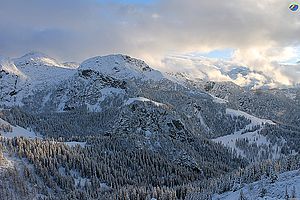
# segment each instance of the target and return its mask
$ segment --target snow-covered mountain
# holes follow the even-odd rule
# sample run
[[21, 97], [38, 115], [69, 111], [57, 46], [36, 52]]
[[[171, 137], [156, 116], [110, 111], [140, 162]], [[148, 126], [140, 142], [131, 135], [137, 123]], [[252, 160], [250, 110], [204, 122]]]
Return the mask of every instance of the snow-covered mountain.
[[[147, 99], [151, 102], [158, 102], [174, 109], [175, 116], [180, 116], [181, 120], [190, 125], [186, 127], [193, 132], [200, 132], [212, 138], [222, 137], [239, 131], [248, 130], [249, 120], [245, 115], [233, 116], [226, 111], [234, 109], [249, 115], [291, 125], [297, 121], [297, 106], [290, 112], [288, 108], [298, 100], [297, 88], [293, 93], [282, 90], [268, 90], [261, 95], [256, 91], [250, 91], [229, 81], [218, 82], [210, 81], [204, 81], [202, 77], [197, 77], [197, 72], [191, 79], [190, 74], [182, 73], [178, 74], [165, 74], [151, 68], [143, 61], [124, 55], [115, 55], [101, 56], [88, 59], [82, 63], [78, 68], [76, 64], [63, 64], [52, 58], [42, 53], [31, 52], [19, 58], [11, 59], [1, 58], [2, 62], [1, 95], [2, 100], [0, 104], [8, 106], [19, 105], [31, 112], [55, 112], [74, 111], [78, 109], [86, 109], [91, 112], [99, 112], [115, 108], [124, 108], [130, 99]], [[210, 69], [218, 70], [227, 76], [234, 79], [240, 76], [246, 76], [251, 71], [244, 67], [232, 67], [232, 63], [207, 60], [203, 59], [198, 62]], [[240, 128], [238, 131], [232, 124], [221, 126], [226, 122], [231, 123], [234, 119]], [[261, 108], [256, 105], [253, 99], [259, 99], [265, 106]], [[275, 114], [278, 112], [286, 112], [281, 115]], [[294, 113], [287, 117], [287, 112]], [[236, 121], [235, 118], [240, 119], [244, 122]], [[269, 102], [271, 97], [273, 103]], [[261, 128], [256, 130], [260, 132]]]
[[50, 57], [46, 55], [41, 53], [32, 52], [25, 55], [20, 58], [12, 59], [17, 68], [28, 77], [28, 85], [35, 90], [41, 90], [47, 87], [51, 87], [64, 80], [71, 76], [75, 72], [74, 68], [70, 67], [70, 68]]
[[[207, 90], [210, 86], [209, 81], [217, 82], [223, 92], [226, 86], [229, 93], [233, 91], [235, 87], [240, 88], [234, 84], [242, 86], [239, 90], [254, 88], [266, 88], [275, 82], [260, 72], [253, 71], [246, 67], [239, 66], [235, 63], [224, 61], [208, 59], [203, 58], [195, 61], [199, 66], [197, 69], [193, 68], [180, 72], [169, 72], [163, 73], [151, 68], [143, 61], [124, 55], [115, 55], [101, 56], [88, 59], [81, 64], [78, 64], [73, 62], [61, 63], [55, 59], [42, 53], [36, 52], [31, 52], [21, 57], [12, 59], [8, 58], [1, 58], [1, 72], [2, 74], [1, 83], [2, 88], [0, 105], [23, 105], [22, 100], [32, 95], [36, 91], [43, 91], [48, 90], [58, 85], [68, 79], [72, 79], [77, 74], [83, 72], [87, 74], [94, 72], [116, 79], [129, 82], [133, 79], [140, 80], [141, 82], [150, 81], [158, 82], [167, 80], [185, 87]], [[172, 65], [169, 60], [166, 64]]]
[[[107, 102], [110, 97], [113, 98], [119, 96], [123, 98], [132, 90], [127, 91], [129, 85], [136, 83], [142, 84], [152, 82], [155, 84], [166, 79], [162, 73], [151, 68], [143, 61], [123, 55], [112, 55], [108, 56], [101, 56], [89, 59], [83, 62], [78, 68], [70, 70], [70, 69], [61, 68], [58, 66], [53, 66], [41, 65], [48, 70], [54, 70], [53, 72], [47, 71], [53, 74], [55, 78], [48, 77], [47, 79], [52, 80], [52, 83], [46, 83], [49, 87], [41, 92], [40, 95], [33, 96], [25, 99], [26, 102], [36, 106], [39, 109], [50, 109], [58, 111], [72, 110], [79, 107], [86, 107], [91, 111], [101, 111], [103, 107], [107, 107]], [[29, 69], [33, 71], [39, 71], [30, 66]], [[43, 74], [43, 71], [36, 73], [39, 74]], [[40, 64], [37, 69], [41, 68]], [[36, 99], [40, 99], [37, 103]], [[61, 73], [58, 75], [55, 73]], [[59, 76], [65, 76], [62, 78]]]
[[49, 66], [58, 66], [60, 65], [55, 59], [50, 57], [45, 54], [38, 52], [30, 52], [26, 54], [19, 58], [12, 59], [17, 66], [21, 67], [30, 66], [40, 66], [44, 65]]
[[122, 79], [131, 79], [154, 80], [158, 81], [164, 78], [162, 73], [149, 67], [144, 61], [129, 57], [130, 56], [123, 55], [117, 54], [119, 55], [111, 55], [91, 58], [83, 62], [79, 68], [79, 70], [92, 70], [100, 72], [101, 74], [105, 74], [115, 78]]
[[12, 59], [8, 58], [1, 58], [1, 81], [1, 85], [3, 88], [1, 93], [2, 97], [1, 105], [23, 105], [22, 100], [28, 97], [34, 93], [34, 91], [42, 91], [54, 87], [60, 83], [72, 77], [77, 73], [81, 73], [83, 77], [95, 72], [104, 76], [121, 80], [125, 80], [138, 79], [142, 81], [159, 81], [165, 78], [163, 74], [160, 72], [151, 68], [143, 61], [123, 55], [114, 55], [91, 58], [83, 62], [80, 66], [76, 63], [71, 62], [65, 63], [61, 63], [54, 59], [42, 53], [36, 52], [31, 52], [19, 58]]
[[12, 106], [13, 105], [23, 105], [22, 100], [36, 92], [41, 91], [54, 86], [75, 73], [74, 69], [60, 63], [54, 59], [44, 54], [35, 52], [31, 52], [19, 58], [12, 59], [8, 58], [1, 58], [1, 73], [2, 75], [0, 81], [2, 90], [0, 94], [2, 99], [0, 103], [2, 105]]

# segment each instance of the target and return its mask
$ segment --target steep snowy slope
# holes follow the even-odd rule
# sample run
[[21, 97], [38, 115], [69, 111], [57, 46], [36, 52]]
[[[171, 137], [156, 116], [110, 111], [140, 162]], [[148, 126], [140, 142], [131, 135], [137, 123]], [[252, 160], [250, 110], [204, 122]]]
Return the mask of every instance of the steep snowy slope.
[[26, 88], [25, 86], [26, 80], [27, 82], [28, 77], [23, 73], [14, 65], [13, 61], [8, 58], [2, 57], [0, 57], [0, 105], [6, 105], [11, 106], [20, 102], [22, 98], [18, 95], [17, 95], [21, 90]]
[[0, 71], [3, 73], [7, 74], [9, 73], [14, 74], [19, 76], [23, 76], [23, 75], [20, 71], [15, 65], [11, 59], [1, 56], [0, 57]]
[[13, 59], [5, 58], [7, 59], [2, 58], [0, 59], [1, 73], [0, 83], [1, 87], [1, 98], [0, 105], [12, 106], [13, 105], [23, 105], [23, 99], [29, 96], [34, 94], [36, 92], [44, 90], [54, 86], [64, 80], [71, 76], [75, 71], [75, 70], [64, 65], [49, 57], [44, 54], [32, 52], [25, 55], [20, 58]]
[[[58, 112], [75, 110], [78, 108], [85, 108], [92, 112], [100, 112], [104, 106], [107, 107], [108, 105], [113, 106], [113, 98], [117, 99], [118, 96], [124, 96], [126, 92], [126, 82], [101, 73], [93, 70], [88, 69], [86, 70], [79, 70], [73, 75], [67, 79], [64, 80], [55, 87], [49, 88], [45, 90], [38, 95], [35, 95], [30, 98], [26, 99], [26, 103], [31, 105], [31, 110], [40, 111]], [[107, 99], [111, 96], [111, 102]]]
[[55, 86], [55, 85], [71, 76], [75, 73], [74, 69], [67, 67], [54, 59], [44, 54], [32, 52], [25, 55], [20, 58], [13, 59], [17, 68], [28, 77], [29, 81], [28, 82], [31, 90], [37, 90], [35, 91], [46, 89], [44, 88]]

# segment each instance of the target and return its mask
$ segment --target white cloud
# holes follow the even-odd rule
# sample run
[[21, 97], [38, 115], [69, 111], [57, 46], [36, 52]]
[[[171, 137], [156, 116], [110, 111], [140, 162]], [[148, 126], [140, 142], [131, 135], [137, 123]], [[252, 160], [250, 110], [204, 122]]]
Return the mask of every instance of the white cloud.
[[[210, 0], [161, 0], [151, 4], [126, 4], [115, 1], [75, 0], [53, 0], [49, 1], [31, 0], [1, 0], [0, 13], [0, 54], [11, 56], [19, 55], [32, 50], [38, 50], [63, 59], [81, 61], [91, 56], [115, 53], [122, 53], [131, 55], [145, 60], [156, 68], [168, 68], [163, 61], [166, 55], [175, 53], [184, 54], [191, 52], [207, 52], [217, 49], [223, 49], [227, 48], [236, 49], [234, 56], [234, 61], [242, 63], [252, 68], [269, 74], [279, 81], [288, 84], [300, 80], [291, 73], [299, 70], [299, 66], [287, 67], [291, 72], [282, 67], [277, 63], [300, 57], [295, 48], [300, 45], [300, 26], [299, 13], [292, 13], [288, 8], [290, 1], [286, 0], [232, 0], [228, 1]], [[227, 79], [212, 70], [210, 73], [222, 78]]]

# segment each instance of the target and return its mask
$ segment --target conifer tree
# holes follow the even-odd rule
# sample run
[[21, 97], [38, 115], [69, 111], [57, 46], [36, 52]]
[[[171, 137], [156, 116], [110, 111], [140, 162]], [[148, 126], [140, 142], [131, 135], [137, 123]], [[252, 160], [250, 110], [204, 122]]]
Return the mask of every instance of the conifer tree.
[[296, 188], [297, 187], [293, 186], [291, 197], [293, 200], [295, 200], [297, 198], [296, 193]]
[[240, 191], [239, 200], [247, 200], [247, 199], [244, 194], [243, 191], [243, 190]]
[[285, 190], [285, 200], [289, 200], [290, 196], [289, 198], [288, 189], [286, 185]]

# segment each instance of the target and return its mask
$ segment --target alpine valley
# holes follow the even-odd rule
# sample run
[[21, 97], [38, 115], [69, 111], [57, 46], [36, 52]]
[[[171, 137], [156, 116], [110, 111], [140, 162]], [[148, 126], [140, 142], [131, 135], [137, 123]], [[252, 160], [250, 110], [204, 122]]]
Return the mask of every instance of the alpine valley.
[[[195, 74], [184, 72], [161, 72], [151, 68], [144, 61], [124, 55], [110, 55], [91, 58], [79, 64], [73, 62], [62, 63], [42, 53], [32, 52], [18, 58], [0, 57], [0, 199], [7, 200], [47, 199], [56, 200], [74, 199], [87, 200], [94, 199], [107, 200], [162, 200], [259, 199], [295, 199], [300, 196], [300, 89], [296, 87], [284, 88], [268, 87], [273, 81], [270, 77], [245, 67], [227, 66], [230, 70], [222, 71], [223, 63], [207, 62], [203, 70], [215, 67], [230, 77], [232, 81], [218, 82], [204, 78], [194, 78]], [[264, 77], [265, 82], [258, 84], [256, 79], [251, 79], [248, 85], [238, 86], [235, 81], [236, 77], [250, 77]]]

